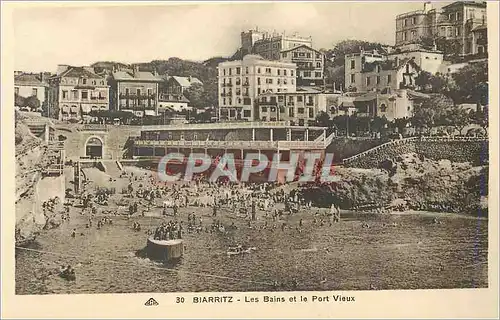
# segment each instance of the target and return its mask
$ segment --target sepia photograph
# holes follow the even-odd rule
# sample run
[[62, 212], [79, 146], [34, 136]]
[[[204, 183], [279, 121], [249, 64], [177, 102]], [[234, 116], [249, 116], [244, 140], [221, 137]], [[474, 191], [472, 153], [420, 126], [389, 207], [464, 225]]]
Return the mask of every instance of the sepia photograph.
[[[195, 293], [189, 303], [232, 303], [223, 293], [262, 292], [251, 302], [284, 303], [283, 292], [324, 292], [326, 301], [353, 301], [356, 291], [439, 289], [486, 289], [491, 286], [489, 272], [489, 165], [490, 161], [488, 1], [331, 2], [206, 2], [169, 5], [165, 3], [90, 5], [23, 5], [10, 10], [13, 74], [6, 75], [13, 81], [13, 104], [3, 106], [12, 109], [13, 150], [2, 150], [3, 156], [15, 156], [13, 208], [13, 233], [15, 295], [55, 295], [135, 293]], [[160, 300], [139, 301], [144, 306], [156, 306]]]

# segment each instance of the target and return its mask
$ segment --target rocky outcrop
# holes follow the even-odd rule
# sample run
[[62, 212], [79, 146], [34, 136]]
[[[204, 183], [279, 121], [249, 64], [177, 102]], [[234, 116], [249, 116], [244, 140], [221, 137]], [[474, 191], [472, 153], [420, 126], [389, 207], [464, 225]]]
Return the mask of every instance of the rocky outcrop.
[[311, 200], [317, 198], [320, 205], [327, 206], [335, 202], [345, 209], [367, 206], [391, 208], [397, 210], [405, 210], [409, 209], [435, 211], [466, 213], [480, 215], [487, 215], [488, 177], [488, 166], [474, 166], [470, 163], [457, 163], [444, 159], [437, 161], [429, 159], [415, 153], [409, 153], [381, 161], [379, 167], [375, 169], [345, 168], [338, 168], [335, 173], [340, 177], [339, 181], [317, 185], [312, 185], [302, 189], [302, 193]]

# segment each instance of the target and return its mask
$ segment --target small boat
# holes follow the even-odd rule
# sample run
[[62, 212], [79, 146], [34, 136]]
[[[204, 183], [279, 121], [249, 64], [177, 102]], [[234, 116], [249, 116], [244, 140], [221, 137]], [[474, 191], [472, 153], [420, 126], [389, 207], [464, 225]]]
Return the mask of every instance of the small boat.
[[251, 247], [247, 248], [240, 245], [239, 246], [233, 247], [229, 247], [227, 253], [228, 256], [244, 254], [251, 253], [251, 252], [256, 250], [256, 247]]

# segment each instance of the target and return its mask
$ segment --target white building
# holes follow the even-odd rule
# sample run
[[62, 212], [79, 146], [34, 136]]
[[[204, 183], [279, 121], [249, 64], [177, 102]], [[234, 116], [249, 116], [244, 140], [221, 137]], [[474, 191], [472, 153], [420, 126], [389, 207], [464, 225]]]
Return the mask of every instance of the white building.
[[257, 118], [255, 100], [259, 94], [265, 93], [296, 92], [296, 65], [292, 63], [265, 60], [261, 56], [255, 55], [246, 55], [243, 60], [223, 62], [218, 65], [218, 88], [219, 118], [221, 121], [228, 120], [244, 120], [251, 121]]
[[37, 97], [40, 102], [41, 107], [46, 102], [47, 96], [48, 85], [45, 78], [43, 73], [37, 74], [22, 73], [15, 76], [14, 81], [14, 90], [16, 94], [22, 97], [27, 98], [33, 96]]

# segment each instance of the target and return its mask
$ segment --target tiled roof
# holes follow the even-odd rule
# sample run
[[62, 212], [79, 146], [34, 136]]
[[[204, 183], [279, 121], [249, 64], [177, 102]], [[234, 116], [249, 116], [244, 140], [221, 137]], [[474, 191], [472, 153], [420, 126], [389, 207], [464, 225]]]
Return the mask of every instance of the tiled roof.
[[102, 79], [102, 77], [84, 67], [76, 67], [70, 66], [70, 67], [59, 75], [59, 77], [67, 77], [78, 78], [82, 77], [96, 79]]
[[113, 77], [115, 80], [122, 81], [162, 81], [162, 79], [158, 76], [153, 75], [151, 72], [146, 72], [142, 71], [136, 72], [135, 73], [131, 71], [117, 71], [113, 73]]
[[296, 46], [296, 47], [285, 50], [280, 51], [283, 52], [287, 52], [298, 49], [299, 48], [303, 48], [304, 46], [307, 50], [308, 49], [312, 51], [315, 51], [317, 53], [321, 53], [321, 52], [308, 46], [304, 44], [302, 45]]
[[42, 82], [39, 74], [31, 74], [25, 73], [19, 75], [14, 78], [15, 85], [20, 85], [20, 86], [24, 85], [27, 86], [47, 86], [47, 83], [44, 81]]
[[198, 78], [194, 77], [186, 77], [172, 76], [172, 78], [176, 80], [182, 87], [190, 87], [192, 84], [197, 83], [201, 85], [203, 85], [203, 84]]

